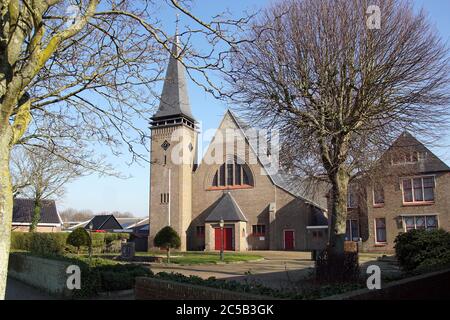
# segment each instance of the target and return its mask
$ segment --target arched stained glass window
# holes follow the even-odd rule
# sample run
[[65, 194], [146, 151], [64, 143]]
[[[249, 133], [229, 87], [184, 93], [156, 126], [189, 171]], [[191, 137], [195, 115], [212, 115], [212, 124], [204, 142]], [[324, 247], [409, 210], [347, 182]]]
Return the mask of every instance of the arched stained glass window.
[[247, 188], [253, 186], [253, 178], [251, 172], [249, 168], [246, 164], [240, 164], [235, 161], [227, 161], [226, 163], [222, 164], [219, 168], [215, 173], [212, 180], [212, 186], [214, 189], [219, 188]]

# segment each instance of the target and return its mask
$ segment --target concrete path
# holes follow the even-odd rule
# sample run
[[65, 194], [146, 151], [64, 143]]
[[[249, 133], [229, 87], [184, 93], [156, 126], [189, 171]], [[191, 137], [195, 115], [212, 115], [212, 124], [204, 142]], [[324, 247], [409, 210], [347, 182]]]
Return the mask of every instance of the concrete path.
[[257, 254], [265, 258], [261, 261], [253, 261], [242, 263], [225, 264], [191, 265], [183, 265], [151, 264], [151, 270], [156, 273], [161, 271], [180, 273], [188, 276], [193, 275], [204, 278], [215, 277], [219, 279], [235, 280], [241, 282], [247, 281], [260, 283], [270, 287], [282, 289], [292, 288], [292, 284], [305, 277], [310, 273], [314, 263], [310, 258], [312, 254], [303, 252], [264, 251], [258, 251]]
[[26, 284], [10, 277], [9, 276], [7, 282], [6, 295], [5, 300], [58, 300], [54, 297], [33, 287]]
[[[215, 277], [219, 279], [235, 280], [241, 282], [257, 282], [269, 287], [280, 289], [292, 289], [300, 281], [309, 275], [313, 272], [314, 261], [311, 260], [311, 254], [306, 252], [263, 251], [258, 251], [257, 254], [263, 256], [265, 260], [233, 264], [184, 265], [166, 264], [151, 264], [151, 270], [156, 273], [161, 271], [180, 273], [187, 276], [192, 275], [198, 276], [205, 279], [209, 277]], [[400, 273], [399, 269], [392, 261], [378, 260], [379, 254], [368, 254], [360, 253], [361, 274], [366, 275], [367, 266], [374, 264], [379, 265], [382, 270], [382, 276], [388, 275], [393, 276]]]

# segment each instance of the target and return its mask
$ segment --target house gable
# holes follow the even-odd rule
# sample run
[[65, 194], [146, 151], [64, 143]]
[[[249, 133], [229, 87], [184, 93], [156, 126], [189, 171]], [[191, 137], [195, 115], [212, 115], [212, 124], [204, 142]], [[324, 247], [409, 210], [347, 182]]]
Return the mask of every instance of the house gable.
[[[397, 138], [381, 157], [379, 162], [383, 168], [390, 167], [389, 174], [401, 175], [404, 174], [418, 174], [444, 172], [450, 172], [450, 167], [446, 164], [422, 143], [411, 134], [405, 131]], [[399, 174], [394, 174], [396, 170]]]
[[[12, 224], [28, 225], [31, 223], [34, 212], [35, 202], [33, 199], [14, 198], [13, 214]], [[51, 225], [60, 226], [62, 223], [61, 219], [57, 211], [55, 201], [53, 200], [41, 200], [41, 217], [39, 221], [38, 225]]]

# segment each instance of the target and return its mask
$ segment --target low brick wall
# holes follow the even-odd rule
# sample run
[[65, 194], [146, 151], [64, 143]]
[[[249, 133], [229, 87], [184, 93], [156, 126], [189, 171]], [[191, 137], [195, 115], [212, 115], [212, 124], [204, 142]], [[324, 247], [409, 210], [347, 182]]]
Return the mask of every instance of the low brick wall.
[[322, 300], [406, 300], [425, 299], [429, 300], [442, 299], [450, 299], [450, 269], [420, 275], [392, 282], [382, 286], [382, 288], [378, 290], [363, 289], [325, 298]]
[[135, 291], [135, 298], [138, 300], [273, 300], [274, 298], [266, 296], [262, 296], [217, 289], [203, 286], [194, 285], [183, 283], [152, 278], [139, 277], [136, 278]]
[[8, 277], [11, 277], [37, 288], [54, 295], [68, 297], [72, 295], [72, 291], [68, 290], [66, 285], [67, 277], [66, 270], [70, 263], [62, 261], [46, 259], [27, 255], [11, 253], [9, 258]]

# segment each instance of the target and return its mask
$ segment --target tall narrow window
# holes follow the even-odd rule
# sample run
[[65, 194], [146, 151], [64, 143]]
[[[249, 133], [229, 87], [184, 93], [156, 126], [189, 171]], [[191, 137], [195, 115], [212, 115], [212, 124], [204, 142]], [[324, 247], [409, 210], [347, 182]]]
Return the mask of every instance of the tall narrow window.
[[242, 183], [241, 174], [242, 166], [240, 164], [236, 164], [235, 167], [235, 184], [237, 185], [241, 185]]
[[350, 241], [358, 241], [359, 239], [359, 227], [358, 220], [352, 219], [348, 219], [346, 222], [346, 235], [345, 240]]
[[220, 186], [225, 186], [225, 164], [222, 164], [220, 167], [220, 171], [219, 169], [220, 175]]
[[415, 178], [417, 179], [413, 179], [414, 191], [414, 200], [417, 201], [423, 201], [423, 194], [422, 183], [422, 179], [420, 178]]
[[353, 190], [349, 188], [348, 190], [347, 197], [347, 207], [350, 208], [356, 208], [357, 206], [356, 202], [356, 198], [354, 190]]
[[434, 178], [432, 177], [425, 177], [427, 178], [423, 178], [424, 197], [424, 201], [433, 201], [434, 199]]
[[227, 185], [233, 185], [234, 183], [233, 166], [233, 164], [232, 163], [228, 163], [227, 166]]
[[413, 200], [412, 188], [412, 184], [410, 179], [406, 179], [408, 180], [403, 180], [403, 194], [404, 202], [412, 202]]
[[247, 173], [244, 169], [243, 172], [243, 184], [249, 185], [250, 183], [250, 181]]
[[169, 201], [169, 193], [163, 193], [160, 195], [161, 199], [161, 203], [163, 204], [167, 204]]
[[383, 187], [379, 184], [376, 184], [373, 188], [373, 204], [376, 206], [380, 206], [384, 205], [384, 191]]
[[376, 235], [375, 233], [376, 238], [376, 240], [375, 238], [376, 243], [385, 243], [387, 242], [386, 233], [386, 223], [385, 218], [376, 218], [375, 221]]
[[211, 184], [215, 187], [219, 186], [218, 185], [218, 173], [217, 170], [213, 178], [213, 183]]

